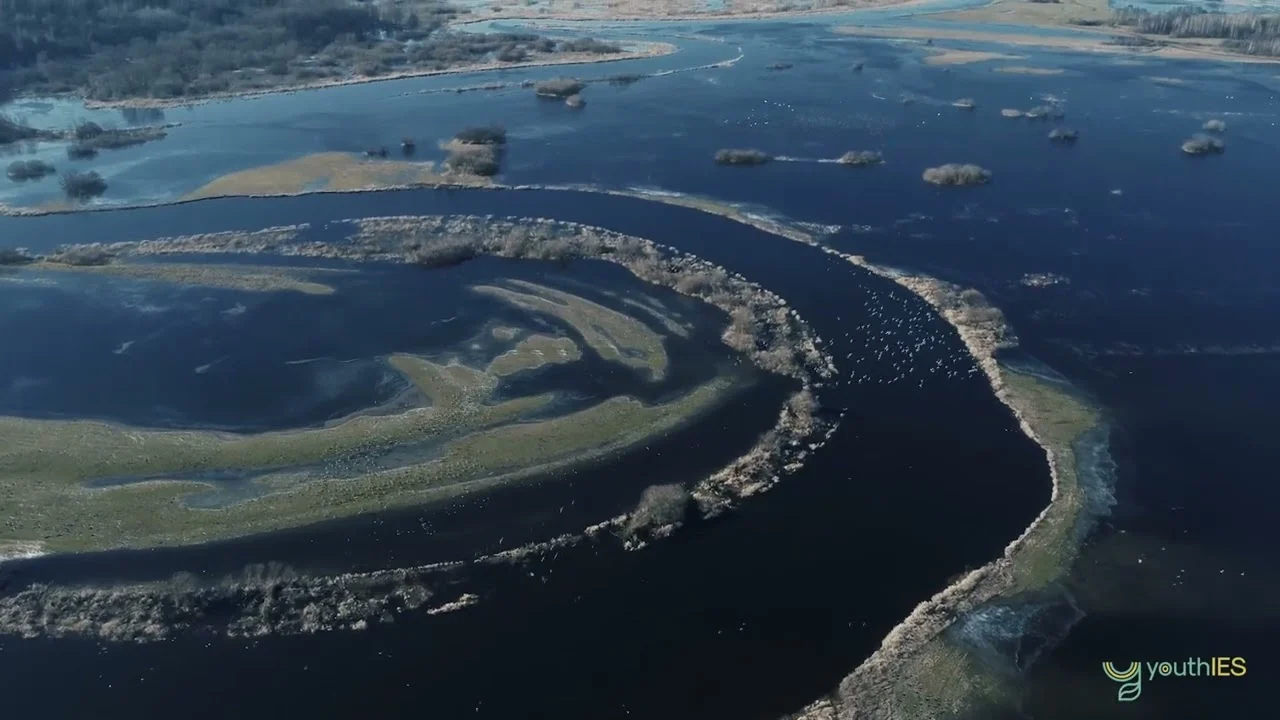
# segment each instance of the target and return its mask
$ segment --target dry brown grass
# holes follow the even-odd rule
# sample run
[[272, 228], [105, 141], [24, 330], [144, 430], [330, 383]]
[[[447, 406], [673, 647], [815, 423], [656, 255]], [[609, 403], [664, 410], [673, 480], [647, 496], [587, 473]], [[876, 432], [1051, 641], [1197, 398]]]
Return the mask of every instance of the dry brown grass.
[[459, 175], [447, 175], [437, 172], [432, 163], [365, 159], [349, 153], [326, 152], [228, 174], [213, 181], [187, 195], [185, 199], [234, 196], [286, 195], [322, 191], [353, 191], [405, 186], [467, 183], [472, 184], [486, 184], [485, 180]]

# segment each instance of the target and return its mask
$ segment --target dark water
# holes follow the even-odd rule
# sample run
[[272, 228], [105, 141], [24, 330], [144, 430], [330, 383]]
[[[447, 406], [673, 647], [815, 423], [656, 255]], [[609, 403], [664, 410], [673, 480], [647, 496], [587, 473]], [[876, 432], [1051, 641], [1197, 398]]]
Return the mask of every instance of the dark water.
[[[92, 642], [5, 640], [0, 653], [11, 681], [26, 685], [47, 676], [51, 663], [86, 679], [78, 694], [17, 701], [16, 711], [75, 716], [110, 699], [133, 712], [149, 712], [180, 700], [198, 715], [225, 714], [232, 706], [347, 716], [378, 707], [393, 714], [414, 714], [425, 701], [441, 716], [613, 716], [692, 717], [711, 713], [765, 718], [797, 706], [836, 682], [918, 601], [956, 572], [995, 555], [1047, 499], [1043, 456], [1019, 431], [977, 374], [890, 385], [840, 385], [822, 394], [828, 404], [850, 410], [841, 430], [802, 472], [744, 511], [638, 554], [579, 548], [529, 577], [497, 576], [478, 612], [410, 621], [377, 632], [263, 640], [252, 649], [239, 642], [198, 638], [148, 646], [110, 646], [108, 664]], [[894, 291], [891, 285], [821, 253], [714, 216], [630, 199], [549, 192], [405, 193], [282, 200], [256, 219], [270, 224], [402, 211], [537, 214], [606, 225], [699, 253], [749, 277], [761, 277], [813, 323], [842, 359], [862, 338], [846, 338], [846, 323], [890, 322], [920, 303], [903, 298], [880, 321], [867, 315], [867, 300]], [[476, 532], [446, 525], [441, 536], [384, 532], [378, 518], [199, 551], [40, 561], [15, 565], [17, 580], [100, 576], [103, 563], [116, 575], [153, 563], [162, 569], [196, 561], [218, 569], [249, 558], [296, 557], [318, 566], [429, 559], [444, 547], [476, 546]], [[169, 234], [171, 223], [213, 231], [263, 205], [240, 200], [143, 211], [115, 232]], [[673, 467], [698, 467], [718, 434], [712, 424], [696, 442], [664, 451]], [[939, 322], [923, 331], [944, 334], [940, 352], [959, 353], [953, 333]], [[282, 683], [300, 683], [313, 690], [285, 701], [277, 692]], [[119, 216], [107, 214], [94, 225], [105, 240]], [[502, 493], [484, 501], [504, 508]], [[239, 688], [234, 700], [224, 689], [227, 682]], [[921, 559], [904, 565], [904, 552]]]
[[[249, 293], [116, 278], [25, 272], [14, 277], [57, 284], [0, 284], [0, 301], [13, 310], [0, 318], [0, 333], [14, 341], [0, 358], [0, 376], [13, 379], [0, 398], [0, 413], [38, 417], [92, 417], [151, 427], [212, 427], [244, 432], [312, 426], [386, 403], [407, 391], [410, 385], [384, 362], [388, 355], [401, 352], [462, 360], [481, 367], [509, 346], [487, 337], [488, 323], [496, 320], [536, 330], [545, 320], [468, 290], [470, 286], [515, 279], [560, 285], [575, 278], [623, 293], [650, 292], [632, 275], [605, 263], [578, 263], [571, 267], [547, 263], [516, 263], [490, 258], [430, 273], [418, 268], [329, 264], [329, 269], [357, 273], [313, 276], [337, 289], [333, 295], [311, 296], [294, 293]], [[576, 364], [568, 379], [582, 381], [561, 387], [581, 394], [608, 395], [609, 387], [650, 400], [713, 375], [717, 363], [729, 363], [715, 331], [724, 319], [682, 301], [673, 291], [649, 293], [693, 315], [700, 334], [686, 342], [673, 337], [671, 381], [652, 385], [587, 353], [589, 366]], [[514, 379], [500, 391], [511, 394], [530, 383]], [[618, 302], [588, 291], [597, 301], [627, 309]]]
[[[800, 22], [709, 27], [749, 53], [733, 70], [683, 74], [618, 89], [594, 86], [588, 112], [566, 118], [519, 95], [473, 94], [439, 111], [443, 127], [467, 118], [506, 118], [514, 138], [505, 177], [512, 182], [591, 182], [615, 186], [647, 185], [769, 206], [795, 219], [847, 226], [831, 242], [881, 262], [915, 267], [984, 290], [1008, 313], [1027, 351], [1097, 397], [1111, 419], [1119, 504], [1086, 556], [1090, 569], [1114, 561], [1113, 539], [1133, 540], [1149, 554], [1107, 576], [1116, 593], [1086, 592], [1082, 577], [1071, 580], [1088, 614], [1063, 645], [1033, 668], [1023, 712], [1032, 718], [1142, 718], [1269, 717], [1275, 640], [1280, 639], [1274, 559], [1280, 539], [1274, 521], [1280, 303], [1274, 202], [1276, 82], [1271, 69], [1186, 62], [1121, 65], [1087, 56], [1035, 53], [1020, 63], [1065, 67], [1063, 76], [1001, 76], [985, 66], [926, 68], [910, 48], [830, 37], [818, 24]], [[575, 552], [531, 578], [499, 578], [481, 606], [452, 618], [419, 620], [365, 634], [268, 640], [256, 648], [200, 638], [153, 647], [95, 647], [92, 643], [2, 641], [5, 683], [61, 691], [21, 693], [15, 715], [71, 716], [156, 711], [178, 703], [198, 715], [295, 713], [523, 717], [776, 717], [826, 692], [875, 647], [886, 630], [954, 573], [992, 558], [1046, 500], [1043, 461], [975, 377], [906, 384], [839, 386], [824, 400], [852, 411], [842, 430], [803, 473], [734, 516], [638, 554]], [[377, 197], [215, 202], [129, 213], [0, 220], [0, 234], [39, 249], [84, 238], [123, 239], [374, 214], [484, 212], [578, 220], [643, 235], [710, 257], [782, 294], [834, 342], [837, 359], [864, 346], [843, 334], [866, 321], [867, 293], [888, 290], [845, 265], [715, 217], [631, 200], [548, 193], [385, 193]], [[1120, 704], [1099, 663], [1222, 655], [1247, 657], [1245, 679], [1154, 681], [1136, 703]], [[751, 146], [798, 158], [834, 157], [849, 149], [882, 150], [888, 163], [868, 171], [784, 161], [748, 170], [717, 168], [707, 158], [723, 146]], [[1048, 125], [1001, 119], [997, 108], [1038, 106], [1047, 92], [1061, 98], [1081, 141], [1069, 149], [1048, 143]], [[981, 163], [996, 173], [988, 188], [938, 189], [919, 181], [922, 168], [949, 161]], [[1226, 154], [1188, 158], [1177, 147], [1209, 117], [1227, 118]], [[1063, 274], [1070, 283], [1038, 290], [1019, 284], [1024, 272]], [[384, 549], [370, 529], [352, 529], [352, 545]], [[978, 99], [979, 110], [966, 114], [946, 104], [963, 95]], [[321, 553], [342, 558], [339, 541], [316, 541]], [[431, 118], [426, 103], [404, 102], [404, 112]], [[1149, 76], [1180, 76], [1182, 86], [1158, 85]], [[793, 71], [770, 73], [766, 64], [794, 62]]]

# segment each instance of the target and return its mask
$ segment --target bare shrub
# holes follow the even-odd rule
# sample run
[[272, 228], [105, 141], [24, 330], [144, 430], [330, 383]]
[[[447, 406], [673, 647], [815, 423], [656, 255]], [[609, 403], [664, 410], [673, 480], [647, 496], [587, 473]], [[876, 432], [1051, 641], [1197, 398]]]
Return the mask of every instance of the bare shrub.
[[1064, 112], [1059, 108], [1053, 105], [1039, 105], [1028, 110], [1023, 114], [1028, 118], [1034, 120], [1061, 120], [1064, 116]]
[[927, 182], [938, 185], [949, 186], [962, 186], [986, 184], [990, 179], [993, 173], [975, 164], [961, 164], [949, 163], [941, 166], [926, 169], [923, 174], [923, 179]]
[[541, 97], [558, 98], [565, 98], [578, 93], [586, 87], [585, 82], [575, 78], [560, 77], [537, 82], [534, 86], [535, 94]]
[[473, 126], [465, 128], [457, 133], [454, 139], [460, 143], [475, 145], [504, 145], [507, 141], [507, 131], [502, 125], [496, 124], [482, 126]]
[[1195, 155], [1213, 154], [1225, 152], [1225, 144], [1218, 138], [1202, 134], [1197, 134], [1182, 143], [1181, 148], [1184, 153]]
[[29, 264], [35, 260], [34, 256], [30, 254], [22, 248], [0, 248], [0, 266], [8, 266]]
[[67, 147], [66, 153], [68, 158], [74, 160], [90, 159], [97, 156], [98, 152], [97, 148], [87, 144], [81, 143], [76, 143]]
[[881, 153], [876, 151], [848, 151], [837, 160], [840, 164], [859, 167], [883, 164], [883, 157]]
[[477, 241], [471, 238], [463, 237], [449, 237], [410, 249], [405, 254], [407, 261], [429, 268], [442, 268], [461, 264], [473, 258], [478, 254]]
[[86, 172], [69, 172], [64, 174], [59, 181], [67, 197], [75, 200], [84, 201], [103, 194], [107, 187], [107, 183], [97, 172], [90, 171]]
[[559, 44], [559, 50], [563, 52], [570, 52], [594, 54], [615, 54], [620, 53], [624, 50], [618, 45], [611, 43], [603, 42], [590, 37], [564, 41]]
[[691, 496], [685, 488], [678, 484], [666, 484], [647, 487], [642, 493], [639, 503], [628, 520], [625, 529], [627, 535], [632, 536], [642, 531], [654, 529], [683, 522], [691, 505]]
[[18, 160], [9, 164], [6, 173], [8, 178], [15, 181], [37, 180], [54, 173], [56, 169], [51, 165], [39, 160]]
[[1209, 132], [1222, 132], [1226, 130], [1226, 125], [1224, 121], [1220, 119], [1210, 119], [1203, 124], [1202, 129]]
[[79, 245], [63, 249], [56, 254], [48, 258], [49, 262], [75, 266], [97, 266], [109, 264], [114, 258], [114, 254], [101, 246], [93, 245]]
[[585, 107], [586, 102], [581, 96], [580, 94], [573, 94], [566, 98], [565, 101], [566, 106], [571, 108], [578, 109]]
[[500, 160], [498, 148], [494, 145], [471, 145], [459, 143], [453, 143], [449, 145], [450, 153], [445, 161], [445, 165], [450, 172], [485, 177], [496, 175], [500, 169]]
[[718, 150], [715, 155], [715, 162], [724, 165], [759, 165], [769, 162], [772, 158], [769, 154], [757, 149], [727, 149]]

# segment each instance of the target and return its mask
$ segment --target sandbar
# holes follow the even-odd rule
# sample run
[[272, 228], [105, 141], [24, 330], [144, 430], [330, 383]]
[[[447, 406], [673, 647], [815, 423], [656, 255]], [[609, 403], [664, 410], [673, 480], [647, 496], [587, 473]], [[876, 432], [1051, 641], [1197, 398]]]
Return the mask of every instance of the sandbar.
[[940, 49], [938, 51], [924, 58], [923, 62], [928, 65], [947, 65], [970, 64], [995, 60], [1018, 59], [1022, 56], [1011, 55], [995, 52], [962, 50]]
[[668, 359], [661, 336], [643, 323], [629, 316], [585, 299], [547, 287], [523, 281], [512, 280], [507, 283], [516, 290], [505, 287], [476, 286], [471, 289], [475, 292], [497, 298], [523, 309], [552, 315], [568, 323], [581, 334], [586, 344], [605, 359], [648, 372], [650, 380], [659, 381], [664, 377], [668, 366]]
[[476, 185], [486, 184], [489, 180], [468, 175], [438, 172], [433, 163], [363, 158], [350, 153], [326, 152], [313, 154], [275, 164], [234, 172], [216, 179], [187, 195], [184, 200], [234, 196], [266, 196], [299, 194], [311, 192], [345, 192], [395, 187], [467, 184]]
[[102, 265], [77, 266], [43, 261], [26, 266], [22, 270], [110, 275], [137, 279], [158, 281], [203, 287], [250, 292], [266, 292], [289, 291], [312, 295], [329, 295], [335, 292], [334, 286], [313, 280], [314, 275], [342, 271], [259, 265], [231, 265], [184, 263], [140, 263], [114, 262]]
[[494, 359], [487, 368], [487, 372], [495, 376], [503, 377], [527, 370], [537, 369], [549, 364], [557, 364], [573, 362], [581, 359], [581, 351], [576, 342], [567, 337], [552, 337], [540, 334], [535, 334], [520, 342], [516, 347]]

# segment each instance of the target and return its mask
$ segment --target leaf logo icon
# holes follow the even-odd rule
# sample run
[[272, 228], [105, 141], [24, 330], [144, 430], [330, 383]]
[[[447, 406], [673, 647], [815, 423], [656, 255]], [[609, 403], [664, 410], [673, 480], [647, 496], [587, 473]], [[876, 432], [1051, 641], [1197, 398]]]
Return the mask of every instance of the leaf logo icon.
[[1123, 671], [1117, 669], [1112, 662], [1102, 662], [1103, 669], [1108, 678], [1118, 683], [1122, 683], [1117, 693], [1117, 702], [1131, 702], [1136, 700], [1140, 697], [1142, 690], [1141, 665], [1139, 662], [1133, 662]]

